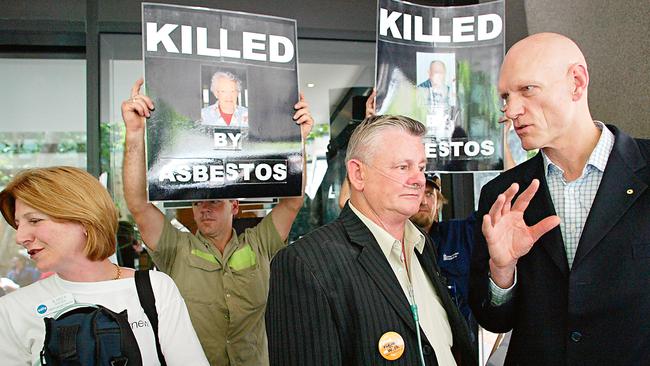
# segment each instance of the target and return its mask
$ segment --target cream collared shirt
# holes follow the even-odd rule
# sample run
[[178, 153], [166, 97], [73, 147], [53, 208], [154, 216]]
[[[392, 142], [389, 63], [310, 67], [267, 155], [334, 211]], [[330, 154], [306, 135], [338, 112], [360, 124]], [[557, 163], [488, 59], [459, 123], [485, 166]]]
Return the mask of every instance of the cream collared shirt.
[[[409, 293], [409, 285], [412, 284], [415, 301], [417, 305], [421, 328], [434, 349], [439, 365], [443, 366], [456, 365], [451, 349], [453, 342], [453, 336], [446, 312], [430, 280], [422, 268], [414, 251], [418, 250], [421, 255], [425, 244], [425, 239], [421, 232], [408, 219], [405, 226], [404, 241], [407, 267], [402, 254], [402, 243], [390, 235], [387, 231], [364, 215], [349, 202], [351, 209], [369, 229], [374, 236], [397, 278], [410, 304], [414, 302]], [[410, 274], [410, 280], [406, 268], [408, 267]]]

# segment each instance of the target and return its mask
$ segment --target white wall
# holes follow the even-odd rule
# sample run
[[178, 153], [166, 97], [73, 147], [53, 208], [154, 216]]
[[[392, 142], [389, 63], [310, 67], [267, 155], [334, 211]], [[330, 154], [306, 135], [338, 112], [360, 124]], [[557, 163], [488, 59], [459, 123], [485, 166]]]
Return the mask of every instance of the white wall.
[[[650, 0], [630, 0], [622, 1], [600, 0], [526, 0], [525, 7], [529, 34], [547, 31], [557, 32], [568, 36], [578, 43], [586, 57], [591, 78], [589, 92], [589, 99], [592, 115], [596, 119], [615, 124], [633, 136], [650, 138], [650, 61], [650, 39], [648, 35], [650, 31]], [[509, 23], [516, 22], [516, 19], [508, 19]], [[511, 0], [510, 4], [522, 0]]]

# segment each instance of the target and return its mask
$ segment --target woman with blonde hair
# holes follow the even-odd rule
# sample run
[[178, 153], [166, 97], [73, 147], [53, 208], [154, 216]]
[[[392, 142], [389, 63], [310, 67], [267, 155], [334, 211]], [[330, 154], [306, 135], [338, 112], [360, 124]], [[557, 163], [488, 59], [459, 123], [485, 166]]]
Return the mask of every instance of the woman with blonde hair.
[[[16, 230], [16, 242], [25, 249], [40, 272], [53, 271], [54, 275], [0, 298], [0, 358], [3, 364], [20, 365], [39, 364], [45, 336], [44, 317], [51, 317], [71, 302], [97, 304], [117, 313], [127, 310], [128, 320], [137, 341], [144, 365], [159, 365], [153, 331], [138, 298], [134, 278], [134, 271], [111, 263], [108, 258], [115, 252], [118, 221], [117, 211], [106, 189], [92, 176], [81, 169], [70, 167], [54, 167], [27, 170], [16, 176], [0, 194], [0, 210], [6, 221]], [[150, 276], [158, 318], [158, 334], [161, 350], [168, 365], [208, 365], [207, 361], [192, 325], [184, 302], [171, 278], [161, 272], [151, 272]]]

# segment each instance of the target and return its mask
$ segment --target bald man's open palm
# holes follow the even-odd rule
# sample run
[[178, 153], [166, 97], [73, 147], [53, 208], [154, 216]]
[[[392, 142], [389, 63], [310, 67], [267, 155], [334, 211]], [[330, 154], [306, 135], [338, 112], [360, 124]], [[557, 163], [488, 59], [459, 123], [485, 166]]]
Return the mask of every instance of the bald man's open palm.
[[543, 235], [555, 227], [560, 223], [560, 218], [555, 215], [547, 217], [533, 226], [528, 226], [524, 220], [524, 213], [539, 187], [539, 180], [535, 179], [524, 192], [519, 195], [512, 205], [512, 201], [519, 189], [519, 185], [515, 182], [504, 192], [500, 194], [488, 213], [483, 218], [482, 231], [485, 236], [490, 257], [490, 269], [493, 280], [499, 287], [506, 288], [511, 286], [514, 279], [514, 270], [518, 259], [528, 253], [536, 241]]

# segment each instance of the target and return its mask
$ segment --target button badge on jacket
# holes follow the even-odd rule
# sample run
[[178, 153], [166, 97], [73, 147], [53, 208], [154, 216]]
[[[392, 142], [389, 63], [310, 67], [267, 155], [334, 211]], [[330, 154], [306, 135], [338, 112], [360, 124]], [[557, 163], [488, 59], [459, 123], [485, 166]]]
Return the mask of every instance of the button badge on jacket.
[[403, 338], [397, 332], [390, 331], [383, 334], [379, 341], [378, 346], [379, 351], [382, 357], [390, 361], [399, 359], [402, 355], [404, 351], [405, 346]]

